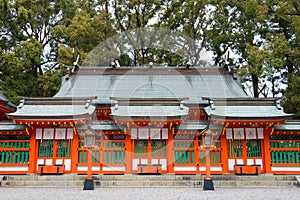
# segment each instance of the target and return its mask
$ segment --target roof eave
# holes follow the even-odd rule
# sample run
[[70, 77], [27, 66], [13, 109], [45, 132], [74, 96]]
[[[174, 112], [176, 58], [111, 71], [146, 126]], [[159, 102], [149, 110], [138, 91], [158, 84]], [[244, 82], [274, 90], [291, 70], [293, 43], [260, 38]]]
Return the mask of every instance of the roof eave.
[[246, 116], [248, 117], [240, 116], [226, 116], [222, 115], [210, 114], [211, 118], [225, 119], [228, 120], [264, 120], [271, 119], [280, 120], [289, 119], [293, 117], [293, 115], [289, 115], [275, 116], [263, 116], [265, 117], [259, 116]]
[[127, 116], [123, 115], [109, 115], [113, 118], [111, 119], [118, 120], [129, 120], [127, 119], [134, 120], [171, 120], [186, 119], [184, 118], [188, 117], [188, 113], [187, 115], [165, 116], [133, 116], [125, 115]]
[[67, 115], [63, 116], [59, 115], [55, 116], [46, 116], [48, 115], [42, 116], [34, 116], [28, 115], [30, 116], [20, 115], [8, 115], [10, 119], [17, 120], [27, 120], [25, 119], [32, 120], [45, 120], [49, 119], [51, 120], [55, 119], [60, 120], [60, 119], [64, 120], [81, 119], [87, 119], [91, 118], [91, 115], [88, 113], [84, 114], [74, 115]]

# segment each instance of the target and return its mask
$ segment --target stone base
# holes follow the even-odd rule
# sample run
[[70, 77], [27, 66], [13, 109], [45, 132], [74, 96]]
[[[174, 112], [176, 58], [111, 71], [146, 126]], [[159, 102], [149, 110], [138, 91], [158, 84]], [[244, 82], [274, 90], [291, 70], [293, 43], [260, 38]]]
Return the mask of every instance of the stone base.
[[84, 183], [84, 187], [83, 190], [94, 190], [94, 180], [92, 179], [85, 179]]
[[214, 185], [212, 179], [205, 179], [207, 178], [204, 179], [203, 190], [214, 190]]

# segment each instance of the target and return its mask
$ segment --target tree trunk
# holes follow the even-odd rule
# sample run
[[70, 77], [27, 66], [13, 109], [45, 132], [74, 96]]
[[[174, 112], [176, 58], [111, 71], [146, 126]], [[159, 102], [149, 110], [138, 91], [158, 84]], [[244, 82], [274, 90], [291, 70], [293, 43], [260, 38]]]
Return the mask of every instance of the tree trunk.
[[252, 76], [253, 90], [254, 97], [257, 98], [259, 97], [258, 83], [258, 79], [257, 75], [253, 74], [250, 76]]

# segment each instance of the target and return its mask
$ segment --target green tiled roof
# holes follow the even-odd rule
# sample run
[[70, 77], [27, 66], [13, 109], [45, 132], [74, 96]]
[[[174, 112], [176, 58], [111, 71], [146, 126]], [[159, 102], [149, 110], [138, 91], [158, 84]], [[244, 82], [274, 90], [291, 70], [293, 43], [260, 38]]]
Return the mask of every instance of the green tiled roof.
[[300, 131], [300, 121], [298, 122], [287, 122], [284, 124], [274, 124], [273, 126], [275, 130], [290, 131]]
[[163, 68], [159, 69], [137, 68], [119, 68], [113, 69], [81, 67], [79, 71], [73, 74], [68, 77], [64, 77], [62, 85], [59, 91], [55, 96], [58, 97], [77, 97], [96, 96], [98, 97], [95, 103], [106, 104], [110, 103], [110, 97], [131, 98], [174, 98], [189, 97], [189, 99], [183, 103], [189, 103], [196, 104], [207, 103], [207, 101], [202, 100], [202, 97], [221, 98], [231, 98], [246, 97], [239, 81], [232, 78], [230, 74], [226, 73], [223, 69], [213, 68], [201, 68], [197, 69], [193, 68], [189, 69]]
[[187, 116], [188, 114], [188, 108], [185, 106], [182, 107], [182, 109], [178, 106], [156, 106], [152, 105], [154, 106], [118, 106], [117, 110], [113, 108], [112, 109], [112, 115], [116, 117], [116, 116], [127, 117], [176, 117]]
[[255, 98], [238, 98], [234, 99], [210, 99], [210, 106], [205, 107], [205, 112], [210, 116], [219, 117], [229, 119], [227, 118], [244, 119], [264, 119], [290, 117], [294, 115], [285, 113], [284, 113], [283, 109], [277, 104], [275, 99]]
[[0, 131], [25, 131], [26, 127], [26, 125], [23, 125], [11, 123], [3, 122], [5, 123], [0, 123]]
[[95, 107], [89, 103], [93, 98], [83, 98], [79, 99], [71, 98], [24, 98], [20, 105], [18, 107], [17, 111], [13, 113], [8, 114], [9, 118], [14, 119], [71, 119], [86, 118], [91, 116], [95, 110]]

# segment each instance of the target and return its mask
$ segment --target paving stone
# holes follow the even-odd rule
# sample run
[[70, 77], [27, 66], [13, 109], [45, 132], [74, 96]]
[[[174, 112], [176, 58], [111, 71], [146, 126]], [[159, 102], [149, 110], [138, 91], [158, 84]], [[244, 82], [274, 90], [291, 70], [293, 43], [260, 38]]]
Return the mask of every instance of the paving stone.
[[49, 188], [33, 187], [23, 187], [19, 188], [1, 188], [1, 199], [17, 200], [22, 199], [37, 199], [41, 200], [56, 199], [63, 199], [78, 200], [87, 199], [91, 200], [95, 199], [108, 200], [141, 200], [139, 199], [148, 200], [171, 200], [178, 199], [182, 200], [199, 199], [210, 199], [221, 200], [225, 199], [236, 200], [253, 200], [280, 199], [298, 200], [300, 192], [298, 187], [276, 187], [250, 188], [246, 187], [240, 188], [236, 187], [224, 188], [215, 187], [215, 191], [203, 191], [202, 187], [193, 188], [183, 187], [173, 187], [169, 188], [165, 187], [144, 187], [135, 188], [131, 187], [109, 188], [96, 188], [92, 191], [83, 191], [83, 187], [78, 187], [74, 188], [70, 187], [65, 188], [61, 187], [57, 188], [47, 187]]

